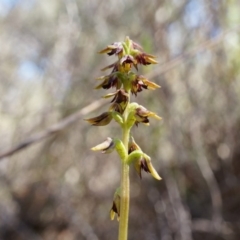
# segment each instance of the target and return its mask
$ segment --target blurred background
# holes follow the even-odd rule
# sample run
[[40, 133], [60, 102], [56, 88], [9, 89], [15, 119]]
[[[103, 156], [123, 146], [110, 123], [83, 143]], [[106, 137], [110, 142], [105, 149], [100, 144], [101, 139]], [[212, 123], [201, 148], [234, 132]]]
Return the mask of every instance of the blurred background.
[[[161, 123], [152, 119], [150, 127], [140, 125], [132, 130], [135, 140], [152, 159], [153, 164], [163, 178], [160, 183], [144, 172], [142, 181], [131, 168], [131, 198], [129, 239], [152, 240], [201, 240], [236, 240], [240, 239], [240, 46], [240, 2], [236, 0], [158, 0], [145, 1], [55, 0], [0, 0], [0, 140], [0, 239], [7, 240], [106, 240], [117, 239], [118, 221], [110, 221], [109, 214], [115, 189], [119, 186], [120, 174], [120, 162], [116, 153], [107, 155], [91, 152], [90, 148], [110, 137], [120, 137], [119, 127], [113, 122], [105, 127], [92, 127], [82, 119], [96, 116], [108, 108], [109, 100], [101, 102], [101, 97], [106, 91], [92, 89], [99, 83], [94, 79], [104, 74], [99, 70], [112, 62], [115, 58], [97, 54], [105, 46], [116, 41], [123, 41], [126, 35], [143, 46], [146, 52], [156, 55], [159, 65], [140, 67], [139, 72], [162, 87], [154, 92], [145, 90], [134, 100], [163, 117]], [[11, 152], [16, 146], [18, 150]]]

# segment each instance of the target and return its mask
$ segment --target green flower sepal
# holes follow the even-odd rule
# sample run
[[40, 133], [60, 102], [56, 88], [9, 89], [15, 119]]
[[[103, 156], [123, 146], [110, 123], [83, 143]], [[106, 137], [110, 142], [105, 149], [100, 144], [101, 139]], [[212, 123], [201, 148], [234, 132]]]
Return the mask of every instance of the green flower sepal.
[[135, 102], [133, 102], [129, 104], [128, 109], [128, 116], [126, 122], [127, 129], [128, 128], [130, 129], [136, 122], [135, 114], [136, 112], [136, 108], [140, 105]]
[[135, 150], [129, 154], [127, 159], [126, 162], [129, 166], [130, 165], [136, 161], [137, 161], [143, 156], [143, 152], [140, 150]]
[[112, 116], [114, 120], [122, 126], [123, 124], [123, 119], [122, 115], [118, 112], [114, 111], [112, 111]]
[[115, 148], [117, 152], [121, 159], [122, 160], [124, 161], [127, 157], [128, 155], [127, 151], [123, 143], [120, 139], [114, 139], [115, 144]]

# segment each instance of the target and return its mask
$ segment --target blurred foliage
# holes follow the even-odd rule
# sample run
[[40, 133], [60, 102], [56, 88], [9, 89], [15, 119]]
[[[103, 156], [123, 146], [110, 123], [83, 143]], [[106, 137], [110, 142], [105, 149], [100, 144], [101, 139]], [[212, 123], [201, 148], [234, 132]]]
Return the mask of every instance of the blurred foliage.
[[[150, 129], [134, 128], [134, 135], [141, 148], [149, 154], [164, 180], [155, 183], [150, 176], [145, 175], [141, 181], [133, 170], [131, 174], [131, 199], [129, 239], [164, 240], [218, 239], [235, 240], [240, 239], [240, 107], [240, 81], [239, 77], [240, 51], [240, 3], [236, 0], [215, 1], [197, 0], [108, 1], [92, 0], [87, 1], [79, 0], [0, 0], [0, 44], [1, 48], [0, 63], [0, 128], [0, 153], [14, 146], [30, 136], [48, 127], [91, 103], [94, 99], [101, 98], [103, 91], [92, 90], [96, 84], [95, 78], [101, 75], [100, 69], [111, 62], [111, 58], [98, 56], [97, 52], [108, 44], [117, 41], [122, 41], [127, 35], [140, 44], [150, 53], [155, 53], [160, 63], [156, 66], [150, 66], [144, 74], [163, 87], [152, 94], [149, 90], [140, 96], [140, 103], [147, 105], [149, 109], [160, 114], [163, 118], [161, 124], [153, 121]], [[83, 121], [78, 121], [48, 139], [27, 148], [9, 157], [4, 158], [0, 163], [0, 239], [16, 240], [35, 239], [54, 239], [61, 240], [84, 239], [88, 240], [109, 239], [117, 239], [117, 223], [108, 219], [113, 194], [119, 182], [119, 161], [115, 154], [101, 156], [88, 150], [105, 139], [119, 133], [115, 124], [111, 123], [112, 128], [92, 127]], [[173, 62], [178, 59], [178, 64], [168, 68]], [[97, 111], [87, 117], [96, 116]], [[217, 44], [211, 45], [217, 37]], [[194, 54], [186, 55], [194, 49]]]

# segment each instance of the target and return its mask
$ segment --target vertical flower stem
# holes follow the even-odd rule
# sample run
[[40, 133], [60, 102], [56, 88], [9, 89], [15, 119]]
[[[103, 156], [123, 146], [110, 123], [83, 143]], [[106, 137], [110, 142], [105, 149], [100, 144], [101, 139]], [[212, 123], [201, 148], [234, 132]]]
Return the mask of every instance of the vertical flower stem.
[[[127, 240], [128, 232], [128, 225], [129, 209], [130, 191], [129, 172], [129, 167], [124, 158], [124, 161], [122, 161], [121, 174], [121, 194], [120, 213], [119, 231], [119, 235], [118, 240]], [[124, 126], [123, 131], [123, 142], [126, 150], [127, 149], [128, 149], [129, 136], [130, 130], [127, 126]]]
[[[127, 159], [122, 159], [121, 172], [121, 193], [120, 212], [119, 233], [118, 240], [127, 240], [128, 238], [128, 223], [129, 215], [130, 195], [130, 189], [129, 170], [129, 166], [126, 162]], [[129, 97], [127, 105], [123, 115], [124, 121], [124, 125], [122, 129], [122, 140], [125, 148], [128, 152], [128, 147], [131, 127], [127, 127], [127, 121], [129, 108], [130, 98], [130, 90], [128, 90]]]

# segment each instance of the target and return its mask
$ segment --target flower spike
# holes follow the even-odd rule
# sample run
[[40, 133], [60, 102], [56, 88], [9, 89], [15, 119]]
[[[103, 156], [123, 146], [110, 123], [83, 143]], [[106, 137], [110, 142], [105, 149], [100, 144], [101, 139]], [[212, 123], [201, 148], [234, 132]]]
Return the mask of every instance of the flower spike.
[[93, 151], [99, 151], [103, 153], [110, 153], [115, 150], [121, 160], [121, 186], [115, 192], [112, 206], [110, 212], [110, 217], [112, 221], [117, 214], [117, 220], [120, 220], [119, 227], [119, 239], [123, 240], [127, 240], [127, 227], [129, 211], [129, 201], [130, 197], [129, 186], [129, 167], [133, 166], [136, 170], [140, 178], [142, 178], [142, 171], [149, 173], [157, 180], [162, 179], [152, 165], [151, 158], [146, 154], [142, 150], [131, 135], [131, 128], [141, 123], [149, 126], [149, 118], [162, 119], [157, 114], [148, 110], [144, 107], [135, 102], [130, 102], [131, 95], [137, 95], [144, 90], [154, 90], [160, 88], [159, 85], [151, 81], [142, 75], [137, 74], [139, 66], [143, 66], [157, 63], [156, 57], [145, 52], [141, 46], [127, 36], [123, 42], [114, 42], [103, 49], [99, 53], [117, 57], [113, 63], [103, 68], [102, 71], [109, 71], [109, 73], [96, 79], [100, 81], [94, 89], [115, 89], [112, 93], [107, 94], [102, 98], [111, 99], [108, 110], [98, 116], [84, 120], [94, 126], [104, 126], [110, 123], [113, 119], [122, 130], [122, 139], [108, 137], [106, 140], [92, 148]]

